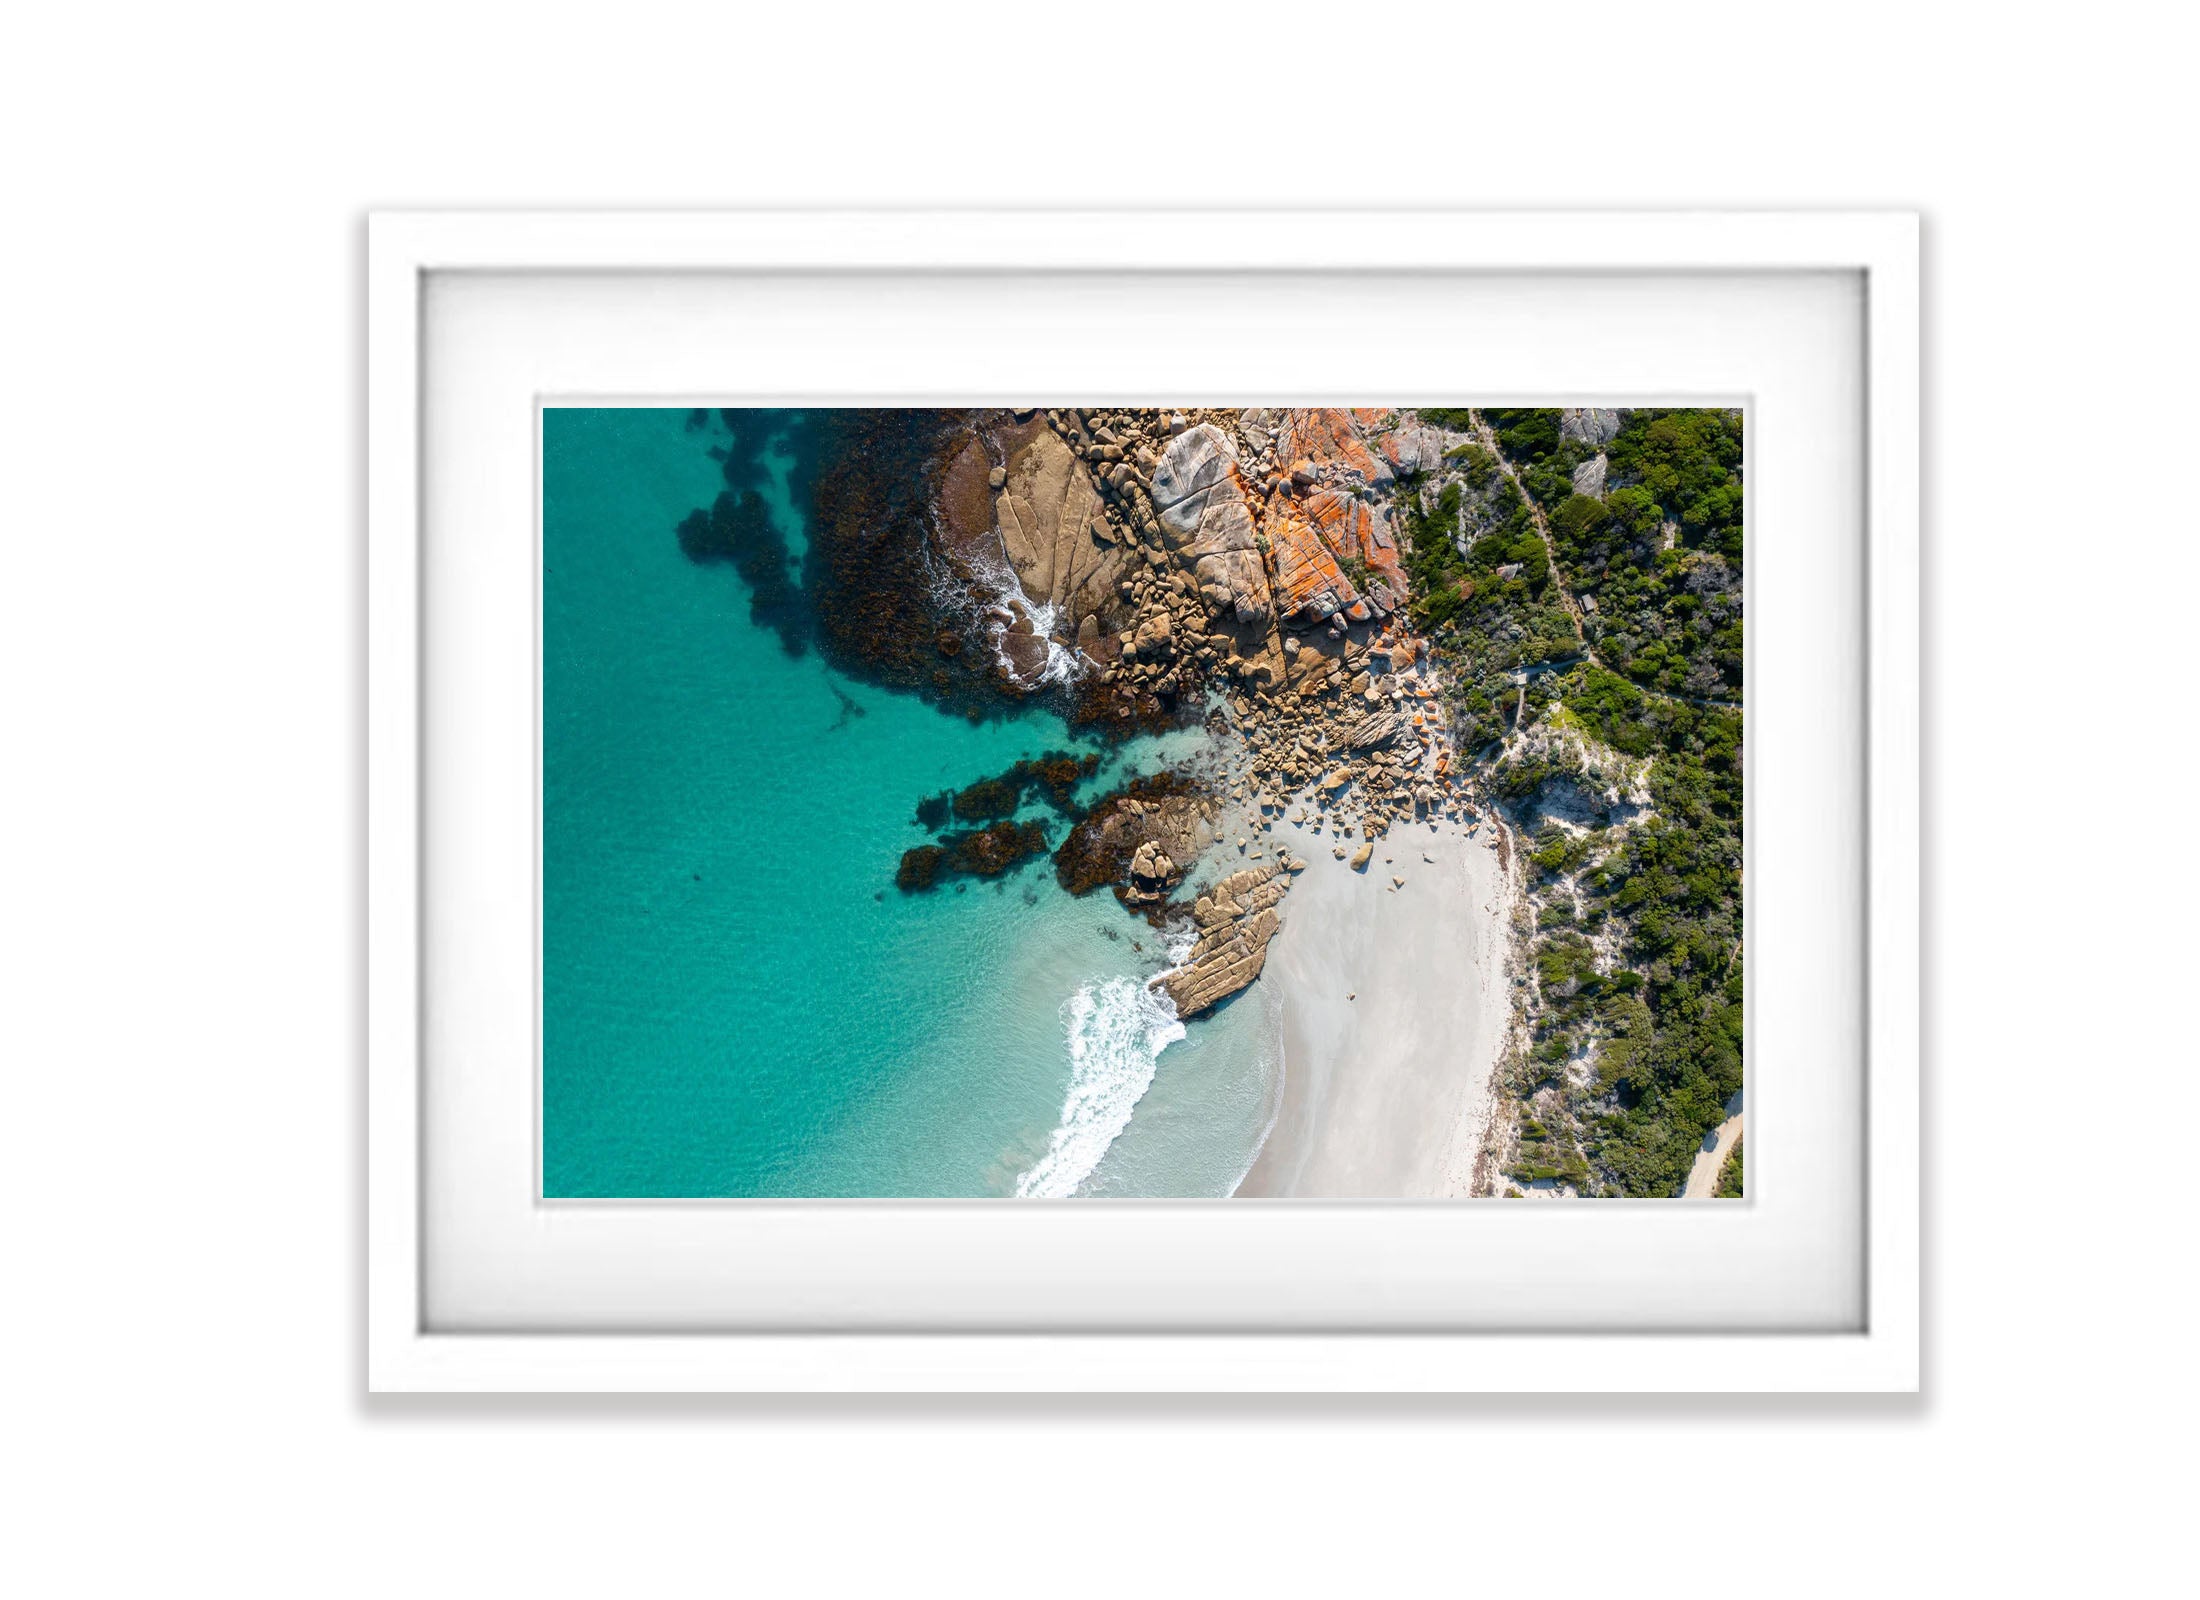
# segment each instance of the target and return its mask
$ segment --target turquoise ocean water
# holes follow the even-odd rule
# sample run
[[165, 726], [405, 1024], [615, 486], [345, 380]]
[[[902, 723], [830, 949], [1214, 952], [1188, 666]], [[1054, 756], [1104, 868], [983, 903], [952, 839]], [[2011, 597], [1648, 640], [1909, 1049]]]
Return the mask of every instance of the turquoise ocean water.
[[[1003, 879], [906, 896], [892, 882], [902, 851], [930, 837], [913, 822], [915, 802], [1051, 748], [1092, 748], [1107, 760], [1087, 799], [1186, 750], [1197, 733], [1106, 748], [1078, 742], [1044, 709], [981, 725], [836, 673], [814, 649], [796, 658], [749, 616], [747, 587], [732, 567], [688, 561], [673, 529], [725, 486], [708, 448], [726, 435], [690, 429], [681, 409], [549, 409], [544, 416], [543, 745], [543, 1174], [549, 1197], [1120, 1195], [1225, 1195], [1249, 1165], [1273, 1106], [1278, 1019], [1264, 985], [1186, 1025], [1144, 995], [1141, 981], [1167, 964], [1157, 935], [1103, 893], [1072, 900], [1042, 858]], [[773, 440], [753, 477], [799, 564], [806, 500], [792, 453]], [[1026, 807], [1058, 843], [1068, 824], [1037, 802]]]

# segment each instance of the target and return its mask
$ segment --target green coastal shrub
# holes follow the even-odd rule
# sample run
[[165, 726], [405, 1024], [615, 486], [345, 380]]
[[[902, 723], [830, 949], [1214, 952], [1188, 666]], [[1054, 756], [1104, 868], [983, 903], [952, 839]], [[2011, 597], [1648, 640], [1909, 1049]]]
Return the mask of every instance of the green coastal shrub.
[[1716, 1198], [1745, 1198], [1744, 1151], [1744, 1139], [1738, 1137], [1728, 1158], [1721, 1170], [1714, 1193]]

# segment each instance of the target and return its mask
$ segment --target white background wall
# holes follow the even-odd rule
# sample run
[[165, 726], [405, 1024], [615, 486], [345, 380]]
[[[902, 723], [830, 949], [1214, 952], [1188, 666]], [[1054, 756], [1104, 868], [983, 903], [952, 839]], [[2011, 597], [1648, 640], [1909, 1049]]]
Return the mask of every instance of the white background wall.
[[[1674, 7], [936, 8], [495, 6], [40, 8], [10, 18], [0, 129], [8, 241], [0, 250], [0, 693], [8, 755], [0, 770], [0, 1167], [8, 1264], [0, 1586], [11, 1592], [441, 1593], [1002, 1592], [1622, 1593], [2097, 1592], [2155, 1569], [2189, 1508], [2191, 1246], [2181, 1225], [2192, 1070], [2188, 856], [2192, 498], [2189, 13], [2158, 8]], [[365, 1403], [359, 1369], [360, 214], [370, 205], [816, 203], [878, 201], [1914, 205], [1927, 213], [1928, 838], [1927, 1392], [1920, 1401]]]

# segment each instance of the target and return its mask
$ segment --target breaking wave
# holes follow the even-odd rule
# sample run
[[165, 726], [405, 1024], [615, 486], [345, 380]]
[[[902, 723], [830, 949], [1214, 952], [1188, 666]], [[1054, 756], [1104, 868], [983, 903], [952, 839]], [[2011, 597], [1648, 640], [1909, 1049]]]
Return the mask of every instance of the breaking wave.
[[1092, 1175], [1153, 1081], [1159, 1055], [1171, 1043], [1187, 1036], [1167, 993], [1133, 978], [1117, 977], [1083, 985], [1065, 1004], [1062, 1012], [1072, 1064], [1070, 1087], [1048, 1150], [1016, 1183], [1018, 1197], [1065, 1197], [1071, 1195]]
[[[1056, 637], [1055, 629], [1061, 618], [1058, 605], [1031, 603], [1018, 580], [1002, 560], [972, 560], [971, 571], [983, 587], [982, 593], [962, 592], [960, 608], [964, 614], [977, 613], [983, 621], [988, 641], [1007, 679], [1027, 694], [1047, 685], [1069, 683], [1082, 676], [1088, 664], [1082, 654]], [[1029, 679], [1019, 676], [1001, 641], [1018, 619], [1027, 621], [1033, 633], [1046, 642], [1047, 656], [1043, 668]], [[940, 581], [955, 587], [953, 578], [943, 573], [932, 589], [936, 604], [941, 598]]]

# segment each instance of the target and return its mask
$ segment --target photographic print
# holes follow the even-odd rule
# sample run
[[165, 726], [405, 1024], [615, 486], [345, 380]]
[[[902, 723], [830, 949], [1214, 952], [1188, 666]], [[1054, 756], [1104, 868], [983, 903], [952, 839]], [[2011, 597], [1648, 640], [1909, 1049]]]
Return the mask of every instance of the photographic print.
[[1743, 1195], [1744, 415], [1720, 408], [1050, 406], [1026, 409], [545, 407], [542, 411], [542, 758], [541, 1175], [546, 1198], [1737, 1198]]

